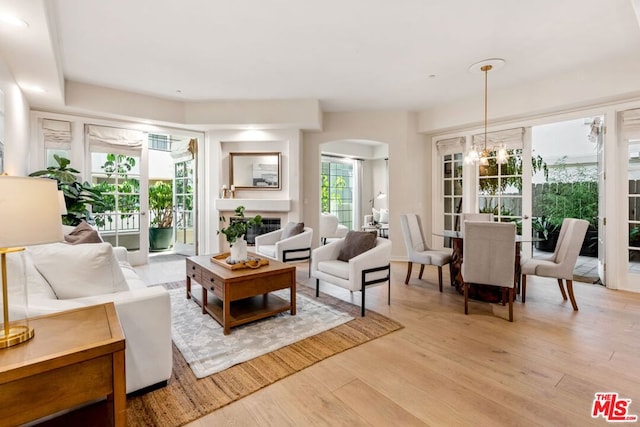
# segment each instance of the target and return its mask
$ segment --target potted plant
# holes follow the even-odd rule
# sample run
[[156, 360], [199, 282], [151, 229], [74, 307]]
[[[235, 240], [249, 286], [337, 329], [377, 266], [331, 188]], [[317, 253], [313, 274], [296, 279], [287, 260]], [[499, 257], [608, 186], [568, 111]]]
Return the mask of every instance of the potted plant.
[[[262, 225], [262, 218], [259, 214], [251, 218], [245, 218], [244, 214], [245, 206], [238, 206], [235, 210], [235, 215], [231, 218], [228, 226], [220, 229], [217, 234], [224, 234], [231, 247], [230, 257], [226, 261], [231, 264], [245, 261], [248, 259], [247, 250], [247, 244], [244, 238], [249, 228]], [[226, 220], [224, 216], [220, 216], [220, 221], [225, 222]]]
[[544, 216], [534, 217], [532, 221], [532, 227], [538, 238], [544, 239], [544, 240], [535, 242], [536, 249], [547, 252], [554, 252], [559, 233], [559, 224], [551, 218]]
[[151, 219], [151, 225], [149, 229], [149, 242], [151, 251], [166, 250], [171, 246], [173, 231], [172, 225], [173, 221], [173, 191], [172, 184], [158, 180], [154, 185], [149, 187], [149, 208], [152, 214]]
[[62, 223], [66, 225], [77, 225], [83, 220], [88, 222], [92, 222], [91, 212], [87, 206], [92, 206], [93, 211], [99, 211], [104, 205], [104, 198], [100, 189], [94, 188], [90, 183], [80, 181], [77, 176], [80, 172], [76, 169], [70, 167], [70, 160], [66, 158], [54, 154], [54, 159], [58, 165], [56, 166], [50, 166], [43, 170], [33, 172], [28, 176], [37, 177], [43, 177], [56, 180], [58, 189], [63, 192], [67, 211], [67, 214], [62, 216]]

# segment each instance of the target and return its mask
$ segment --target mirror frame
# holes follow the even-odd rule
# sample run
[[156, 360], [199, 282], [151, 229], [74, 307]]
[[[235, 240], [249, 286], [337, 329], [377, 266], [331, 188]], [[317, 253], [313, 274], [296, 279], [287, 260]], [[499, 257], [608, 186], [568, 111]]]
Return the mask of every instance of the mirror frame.
[[[281, 152], [229, 152], [229, 181], [230, 185], [234, 185], [236, 190], [240, 189], [263, 190], [281, 190]], [[254, 185], [254, 182], [249, 183], [245, 181], [244, 182], [234, 175], [234, 168], [237, 172], [239, 165], [235, 163], [241, 158], [252, 157], [250, 156], [257, 157], [274, 156], [276, 158], [277, 172], [277, 185], [262, 186]]]

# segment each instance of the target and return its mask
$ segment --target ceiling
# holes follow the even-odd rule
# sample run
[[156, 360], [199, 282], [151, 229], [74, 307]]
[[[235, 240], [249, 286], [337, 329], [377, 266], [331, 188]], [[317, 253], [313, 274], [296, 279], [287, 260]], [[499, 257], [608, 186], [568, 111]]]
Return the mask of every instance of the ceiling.
[[19, 83], [39, 84], [46, 88], [45, 95], [28, 94], [31, 105], [64, 104], [64, 81], [74, 81], [180, 101], [231, 100], [318, 99], [323, 111], [398, 110], [417, 111], [460, 99], [483, 96], [483, 75], [469, 72], [469, 65], [488, 58], [504, 58], [506, 66], [489, 74], [489, 88], [507, 88], [547, 78], [602, 61], [640, 55], [640, 32], [632, 0], [541, 0], [525, 2], [509, 0], [394, 0], [235, 0], [0, 0], [0, 12], [13, 11], [29, 23], [29, 27], [14, 30], [0, 27], [0, 52]]

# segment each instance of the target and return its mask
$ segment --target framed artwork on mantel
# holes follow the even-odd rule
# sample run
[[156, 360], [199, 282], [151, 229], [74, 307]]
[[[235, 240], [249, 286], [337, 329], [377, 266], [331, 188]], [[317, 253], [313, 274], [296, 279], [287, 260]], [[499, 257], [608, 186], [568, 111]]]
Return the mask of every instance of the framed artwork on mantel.
[[229, 154], [230, 163], [229, 168], [230, 175], [229, 179], [230, 185], [234, 186], [236, 190], [240, 189], [263, 190], [279, 190], [281, 187], [281, 152], [237, 152]]

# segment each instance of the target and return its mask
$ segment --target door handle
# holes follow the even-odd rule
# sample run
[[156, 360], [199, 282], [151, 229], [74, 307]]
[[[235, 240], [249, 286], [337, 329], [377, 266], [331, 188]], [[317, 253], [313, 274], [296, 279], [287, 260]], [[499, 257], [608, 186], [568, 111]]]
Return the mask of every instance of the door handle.
[[523, 218], [523, 219], [527, 220], [525, 219], [529, 219], [529, 216], [528, 215], [524, 215]]

